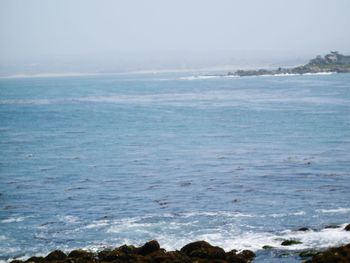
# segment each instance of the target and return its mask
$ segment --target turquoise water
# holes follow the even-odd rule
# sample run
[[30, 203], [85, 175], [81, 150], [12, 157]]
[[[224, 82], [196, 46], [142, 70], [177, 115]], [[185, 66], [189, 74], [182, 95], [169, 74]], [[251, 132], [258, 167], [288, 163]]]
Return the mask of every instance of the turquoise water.
[[[281, 249], [293, 250], [342, 244], [350, 241], [350, 233], [340, 229], [323, 229], [328, 224], [343, 225], [350, 222], [350, 74], [228, 78], [198, 78], [183, 74], [134, 74], [47, 78], [0, 79], [0, 259], [5, 260], [37, 254], [41, 255], [56, 248], [68, 250], [79, 247], [94, 249], [126, 243], [139, 244], [151, 239], [158, 239], [162, 247], [169, 249], [179, 248], [190, 241], [203, 239], [227, 249], [251, 249], [258, 252], [257, 262], [293, 262], [299, 259], [294, 256], [282, 257], [283, 250], [268, 252], [260, 250], [263, 245], [271, 245]], [[286, 238], [298, 238], [303, 244], [285, 248], [279, 244]], [[302, 226], [314, 229], [306, 232], [295, 231]]]

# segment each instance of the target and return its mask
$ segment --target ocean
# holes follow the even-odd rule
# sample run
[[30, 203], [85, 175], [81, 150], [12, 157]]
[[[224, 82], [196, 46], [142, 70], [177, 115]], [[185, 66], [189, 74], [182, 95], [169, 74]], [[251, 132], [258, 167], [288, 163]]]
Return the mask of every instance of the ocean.
[[[0, 260], [5, 261], [37, 255], [44, 255], [57, 248], [68, 251], [78, 247], [96, 250], [106, 247], [128, 244], [140, 245], [149, 240], [156, 238], [165, 249], [179, 249], [190, 241], [204, 240], [227, 249], [251, 249], [257, 253], [256, 262], [300, 262], [295, 251], [339, 245], [350, 242], [350, 233], [343, 229], [350, 219], [350, 74], [241, 77], [201, 77], [188, 73], [155, 73], [151, 74], [119, 74], [59, 77], [0, 78]], [[298, 239], [302, 244], [285, 247], [280, 244], [285, 239]], [[262, 250], [265, 244], [276, 248], [271, 250]], [[302, 227], [308, 227], [309, 231], [297, 231]]]

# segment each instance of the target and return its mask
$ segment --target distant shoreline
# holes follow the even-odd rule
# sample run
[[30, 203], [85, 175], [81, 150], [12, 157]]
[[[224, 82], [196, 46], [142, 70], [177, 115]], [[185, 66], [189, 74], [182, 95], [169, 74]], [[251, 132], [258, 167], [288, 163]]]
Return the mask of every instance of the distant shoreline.
[[[278, 67], [277, 69], [266, 69], [262, 68], [258, 69], [239, 69], [233, 72], [230, 71], [225, 74], [209, 74], [197, 75], [204, 77], [216, 77], [235, 76], [239, 77], [254, 76], [278, 76], [301, 75], [321, 74], [344, 73], [350, 73], [350, 56], [343, 55], [336, 51], [332, 51], [331, 53], [324, 56], [318, 56], [307, 63], [308, 64], [287, 68]], [[167, 70], [146, 70], [122, 72], [100, 72], [84, 73], [80, 72], [62, 73], [45, 73], [23, 74], [16, 74], [5, 76], [0, 76], [0, 79], [36, 78], [63, 77], [95, 76], [112, 75], [141, 74], [151, 74], [174, 73], [206, 72], [217, 72], [223, 70], [195, 69], [179, 69]]]
[[331, 53], [324, 56], [317, 56], [316, 58], [312, 59], [308, 63], [304, 65], [291, 68], [280, 68], [270, 70], [268, 69], [246, 70], [238, 70], [234, 72], [228, 72], [227, 75], [240, 76], [257, 76], [270, 75], [293, 74], [300, 75], [309, 74], [332, 73], [350, 73], [350, 56], [343, 55], [336, 51], [331, 51]]
[[[82, 77], [107, 76], [129, 75], [144, 75], [174, 73], [195, 73], [199, 71], [188, 71], [184, 72], [172, 71], [168, 71], [166, 72], [159, 72], [153, 73], [149, 72], [137, 72], [115, 73], [58, 73], [36, 74], [20, 74], [4, 76], [0, 76], [0, 80], [22, 79], [49, 78], [59, 78]], [[304, 73], [300, 74], [294, 73], [267, 74], [258, 74], [246, 75], [242, 76], [231, 74], [211, 74], [209, 73], [201, 75], [202, 74], [197, 74], [179, 77], [179, 80], [191, 80], [200, 79], [223, 78], [227, 78], [250, 77], [277, 77], [300, 76], [305, 76], [326, 75], [330, 75], [339, 73], [337, 72], [317, 72], [311, 73]]]

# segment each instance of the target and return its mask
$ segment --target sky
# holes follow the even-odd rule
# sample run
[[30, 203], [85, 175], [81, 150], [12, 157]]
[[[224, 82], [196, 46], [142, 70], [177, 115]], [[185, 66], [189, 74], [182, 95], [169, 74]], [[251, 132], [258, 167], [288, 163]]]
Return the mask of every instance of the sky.
[[319, 54], [324, 54], [333, 49], [350, 55], [350, 0], [175, 0], [73, 0], [0, 0], [0, 73], [28, 71], [112, 71], [201, 67], [266, 62], [308, 59]]

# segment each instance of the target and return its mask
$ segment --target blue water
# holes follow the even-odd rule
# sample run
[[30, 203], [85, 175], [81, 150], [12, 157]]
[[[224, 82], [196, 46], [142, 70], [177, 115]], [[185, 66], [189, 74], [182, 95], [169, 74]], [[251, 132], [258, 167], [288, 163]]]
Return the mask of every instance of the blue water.
[[[227, 78], [197, 78], [184, 74], [132, 74], [68, 77], [0, 79], [0, 260], [44, 254], [56, 248], [68, 250], [82, 246], [93, 250], [127, 243], [136, 245], [155, 238], [167, 249], [177, 249], [191, 241], [203, 239], [227, 249], [252, 249], [258, 253], [257, 262], [293, 262], [299, 259], [295, 256], [283, 257], [277, 251], [265, 252], [260, 249], [264, 245], [272, 245], [281, 249], [294, 250], [343, 244], [350, 241], [350, 233], [340, 229], [323, 229], [325, 225], [334, 224], [343, 225], [350, 222], [350, 74]], [[286, 238], [300, 239], [304, 244], [285, 248], [279, 245]], [[315, 230], [300, 232], [294, 230], [306, 226]]]

